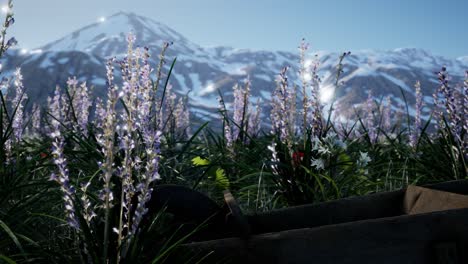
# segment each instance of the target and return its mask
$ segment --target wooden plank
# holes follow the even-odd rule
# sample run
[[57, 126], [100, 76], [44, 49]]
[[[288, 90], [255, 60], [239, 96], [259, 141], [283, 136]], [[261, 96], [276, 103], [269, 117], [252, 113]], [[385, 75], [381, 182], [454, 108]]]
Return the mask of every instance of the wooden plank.
[[[232, 238], [201, 242], [184, 245], [181, 250], [191, 250], [195, 252], [213, 252], [208, 260], [230, 259], [235, 263], [358, 263], [377, 263], [381, 264], [390, 263], [437, 263], [441, 255], [451, 256], [453, 263], [468, 263], [467, 255], [468, 251], [468, 209], [459, 209], [415, 215], [408, 215], [369, 220], [312, 228], [290, 230], [253, 236], [247, 240]], [[447, 254], [440, 248], [441, 243], [450, 243], [452, 250], [446, 250]]]

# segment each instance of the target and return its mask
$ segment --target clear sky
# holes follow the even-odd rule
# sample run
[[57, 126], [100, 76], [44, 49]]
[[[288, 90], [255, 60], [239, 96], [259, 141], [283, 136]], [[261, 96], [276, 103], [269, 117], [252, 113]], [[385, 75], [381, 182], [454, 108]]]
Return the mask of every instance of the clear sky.
[[203, 46], [225, 45], [240, 48], [295, 51], [302, 36], [310, 43], [313, 50], [343, 51], [347, 50], [372, 49], [384, 50], [405, 47], [425, 48], [435, 54], [454, 58], [468, 55], [468, 0], [285, 0], [18, 0], [14, 1], [14, 8], [16, 23], [11, 31], [18, 40], [23, 48], [34, 48], [59, 38], [76, 29], [97, 21], [99, 17], [111, 15], [119, 11], [128, 11], [152, 18], [171, 27], [192, 41]]

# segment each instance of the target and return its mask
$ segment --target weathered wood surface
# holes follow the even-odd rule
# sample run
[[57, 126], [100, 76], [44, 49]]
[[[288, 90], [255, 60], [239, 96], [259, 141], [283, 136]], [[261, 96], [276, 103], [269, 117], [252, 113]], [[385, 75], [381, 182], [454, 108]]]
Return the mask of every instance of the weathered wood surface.
[[414, 214], [423, 213], [446, 210], [468, 208], [468, 195], [464, 195], [427, 188], [411, 185], [407, 187], [404, 200], [404, 209], [406, 214]]
[[[232, 263], [428, 263], [468, 263], [468, 209], [460, 209], [405, 216], [404, 203], [405, 189], [397, 191], [380, 193], [361, 197], [356, 197], [316, 204], [288, 208], [247, 216], [253, 235], [247, 239], [237, 238], [229, 238], [186, 244], [180, 250], [195, 253], [201, 256], [211, 253], [206, 260], [212, 263], [224, 262], [228, 260]], [[468, 195], [468, 181], [462, 180], [427, 186], [432, 189]]]
[[211, 264], [220, 260], [227, 260], [231, 263], [376, 263], [380, 264], [389, 263], [410, 263], [414, 264], [439, 263], [468, 263], [468, 209], [460, 209], [415, 215], [407, 215], [332, 225], [319, 227], [290, 230], [253, 236], [246, 240], [238, 238], [230, 238], [194, 243], [185, 245], [179, 250], [195, 252], [201, 255], [213, 252], [206, 260]]
[[[374, 219], [401, 215], [405, 214], [404, 203], [405, 189], [395, 191], [378, 193], [370, 195], [358, 197], [353, 197], [316, 204], [307, 205], [285, 208], [247, 216], [253, 233], [256, 234], [302, 228], [306, 228], [343, 223], [369, 219]], [[459, 180], [430, 185], [425, 186], [432, 189], [461, 194], [468, 194], [468, 181], [464, 180]]]

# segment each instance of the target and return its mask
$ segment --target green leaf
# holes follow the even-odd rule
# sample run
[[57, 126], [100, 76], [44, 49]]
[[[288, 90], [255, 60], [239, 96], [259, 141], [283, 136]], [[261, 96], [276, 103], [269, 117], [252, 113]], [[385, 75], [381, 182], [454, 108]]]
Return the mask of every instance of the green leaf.
[[230, 183], [228, 178], [226, 177], [225, 172], [222, 168], [217, 168], [216, 172], [215, 173], [215, 180], [217, 185], [222, 189], [229, 189], [229, 187]]
[[210, 164], [210, 161], [208, 159], [204, 159], [199, 156], [196, 157], [191, 160], [193, 165], [198, 166], [206, 166]]
[[0, 255], [0, 260], [2, 260], [9, 264], [15, 264], [17, 263], [10, 258], [6, 256], [2, 255]]
[[13, 241], [21, 252], [22, 252], [23, 255], [25, 255], [25, 253], [22, 246], [17, 237], [14, 233], [4, 222], [0, 220], [0, 227], [4, 228], [3, 229]]

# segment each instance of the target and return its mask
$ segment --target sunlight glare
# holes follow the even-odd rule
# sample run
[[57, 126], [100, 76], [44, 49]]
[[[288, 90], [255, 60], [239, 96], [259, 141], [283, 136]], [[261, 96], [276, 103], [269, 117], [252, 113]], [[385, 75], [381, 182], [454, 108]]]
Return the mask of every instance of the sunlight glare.
[[38, 54], [42, 53], [42, 49], [34, 49], [36, 50], [32, 50], [31, 49], [30, 54]]
[[5, 5], [1, 7], [1, 11], [4, 13], [8, 13], [10, 10], [8, 6], [6, 5]]
[[307, 82], [311, 81], [312, 79], [312, 75], [309, 73], [304, 73], [303, 76], [304, 80]]
[[200, 90], [198, 94], [199, 96], [203, 96], [205, 95], [213, 92], [216, 91], [217, 87], [213, 83], [209, 83], [208, 85]]
[[334, 92], [334, 88], [331, 86], [325, 86], [320, 89], [320, 101], [321, 99], [322, 103], [326, 103], [331, 102], [329, 101], [333, 98]]

